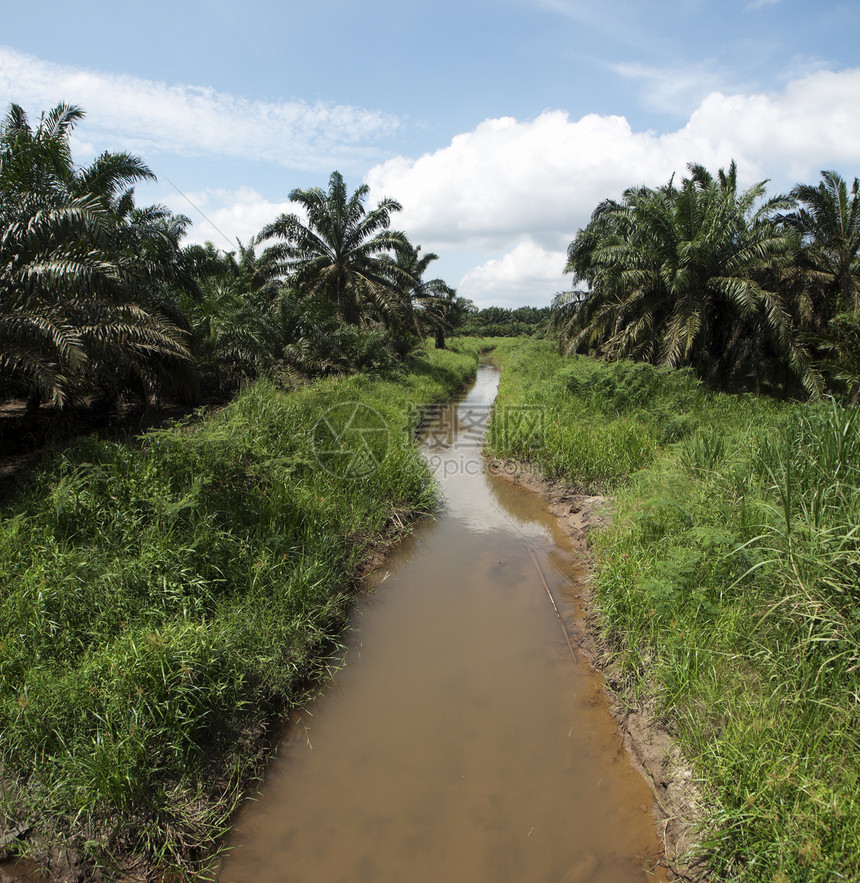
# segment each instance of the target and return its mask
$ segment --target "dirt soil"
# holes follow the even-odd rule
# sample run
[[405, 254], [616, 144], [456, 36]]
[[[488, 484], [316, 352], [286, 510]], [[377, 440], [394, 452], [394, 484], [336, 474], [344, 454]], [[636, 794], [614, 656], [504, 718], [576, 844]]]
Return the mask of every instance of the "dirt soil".
[[696, 851], [696, 830], [703, 817], [703, 797], [691, 767], [673, 736], [670, 719], [659, 713], [654, 699], [648, 696], [647, 683], [643, 698], [635, 694], [631, 678], [623, 676], [612, 647], [601, 636], [601, 618], [593, 604], [590, 586], [593, 566], [588, 533], [611, 523], [614, 512], [611, 497], [580, 494], [573, 488], [560, 482], [548, 480], [528, 465], [507, 460], [489, 460], [489, 466], [494, 473], [540, 494], [579, 554], [588, 574], [582, 584], [580, 627], [568, 637], [602, 676], [605, 690], [610, 701], [610, 711], [618, 724], [621, 736], [635, 766], [650, 785], [654, 798], [654, 814], [665, 849], [665, 864], [672, 879], [703, 883], [710, 878], [701, 866]]

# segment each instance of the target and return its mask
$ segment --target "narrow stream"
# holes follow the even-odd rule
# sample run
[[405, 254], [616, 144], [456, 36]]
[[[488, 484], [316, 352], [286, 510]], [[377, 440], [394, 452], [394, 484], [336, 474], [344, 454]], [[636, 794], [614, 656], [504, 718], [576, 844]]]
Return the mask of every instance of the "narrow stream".
[[556, 598], [562, 618], [574, 616], [580, 564], [540, 497], [487, 471], [480, 453], [480, 430], [498, 388], [498, 370], [486, 364], [464, 402], [443, 411], [425, 435], [424, 450], [441, 481], [447, 504], [435, 520], [427, 520], [386, 562], [387, 573], [354, 615], [345, 664], [321, 697], [293, 720], [256, 800], [247, 803], [239, 815], [218, 879], [223, 883], [623, 883], [655, 879], [649, 871], [660, 851], [647, 785], [630, 765], [593, 669], [573, 657], [538, 570]]

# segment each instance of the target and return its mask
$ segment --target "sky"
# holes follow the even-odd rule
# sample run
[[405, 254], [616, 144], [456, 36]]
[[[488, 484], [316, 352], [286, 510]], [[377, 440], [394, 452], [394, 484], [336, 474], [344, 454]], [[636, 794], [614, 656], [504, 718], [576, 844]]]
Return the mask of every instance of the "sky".
[[74, 159], [84, 165], [105, 150], [134, 152], [150, 166], [159, 181], [137, 187], [137, 204], [161, 203], [192, 220], [188, 241], [210, 241], [225, 251], [247, 242], [282, 213], [296, 210], [289, 200], [291, 190], [326, 186], [336, 169], [352, 188], [369, 185], [368, 209], [387, 196], [403, 205], [392, 221], [415, 244], [438, 255], [425, 277], [440, 277], [478, 306], [545, 306], [572, 282], [564, 273], [567, 246], [603, 199], [620, 197], [628, 186], [660, 186], [695, 161], [715, 171], [736, 159], [743, 186], [769, 178], [768, 195], [786, 192], [796, 183], [817, 183], [821, 170], [834, 169], [851, 181], [860, 171], [860, 0], [561, 0], [245, 0], [113, 0], [6, 2], [0, 29], [0, 111], [20, 103], [33, 121], [60, 102], [79, 105], [87, 114], [73, 134]]

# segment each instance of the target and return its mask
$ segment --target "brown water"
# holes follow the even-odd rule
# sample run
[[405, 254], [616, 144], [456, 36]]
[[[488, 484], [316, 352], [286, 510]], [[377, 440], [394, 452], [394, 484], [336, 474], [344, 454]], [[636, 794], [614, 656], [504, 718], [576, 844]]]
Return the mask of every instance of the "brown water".
[[499, 383], [496, 368], [482, 365], [474, 388], [459, 406], [460, 434], [449, 432], [453, 412], [445, 411], [425, 439], [425, 451], [442, 482], [447, 504], [436, 520], [426, 520], [387, 562], [387, 575], [356, 612], [344, 666], [322, 696], [292, 722], [256, 801], [247, 803], [239, 817], [218, 879], [223, 883], [620, 883], [655, 879], [648, 873], [660, 851], [648, 788], [631, 766], [605, 702], [599, 680], [587, 663], [574, 660], [533, 558], [533, 552], [564, 618], [575, 616], [579, 563], [539, 496], [488, 473], [480, 456], [480, 425]]

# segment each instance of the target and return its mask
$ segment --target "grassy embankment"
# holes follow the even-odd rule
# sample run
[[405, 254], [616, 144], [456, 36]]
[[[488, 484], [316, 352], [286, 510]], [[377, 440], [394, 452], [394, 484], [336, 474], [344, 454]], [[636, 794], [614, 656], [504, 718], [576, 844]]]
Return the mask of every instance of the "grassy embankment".
[[406, 522], [434, 508], [437, 491], [408, 431], [419, 404], [448, 399], [474, 375], [478, 342], [463, 340], [450, 352], [435, 352], [411, 362], [406, 373], [385, 381], [360, 376], [318, 382], [287, 394], [261, 381], [220, 411], [194, 423], [149, 433], [139, 445], [85, 439], [57, 456], [0, 515], [0, 719], [2, 772], [0, 833], [26, 824], [31, 844], [68, 842], [87, 860], [108, 869], [134, 860], [193, 873], [215, 845], [259, 763], [272, 725], [322, 676], [356, 584], [355, 575], [370, 551], [404, 531]]
[[[791, 404], [708, 392], [689, 375], [630, 363], [605, 364], [584, 358], [561, 360], [548, 342], [502, 341], [494, 352], [503, 369], [494, 447], [499, 455], [537, 463], [547, 476], [558, 477], [586, 491], [614, 492], [618, 511], [612, 528], [593, 536], [597, 566], [595, 593], [606, 636], [622, 667], [631, 699], [652, 694], [706, 786], [708, 823], [700, 838], [709, 866], [720, 878], [754, 881], [827, 881], [860, 879], [860, 451], [860, 413], [831, 404]], [[524, 433], [535, 421], [502, 423], [505, 405], [532, 404], [545, 409], [544, 435]]]

